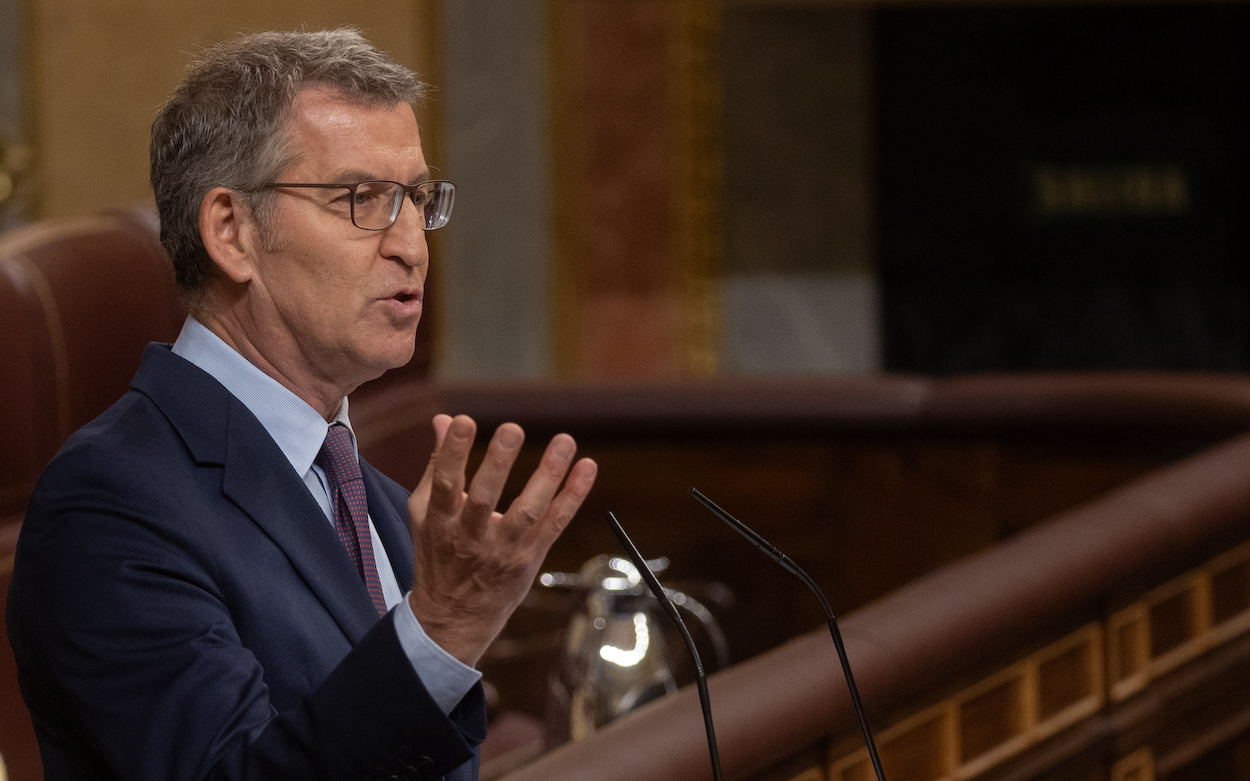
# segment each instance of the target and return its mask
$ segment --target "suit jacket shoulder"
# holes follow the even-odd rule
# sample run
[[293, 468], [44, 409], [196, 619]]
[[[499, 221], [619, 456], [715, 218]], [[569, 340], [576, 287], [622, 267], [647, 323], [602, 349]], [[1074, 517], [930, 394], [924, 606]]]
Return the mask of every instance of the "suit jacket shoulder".
[[[359, 778], [378, 773], [408, 777], [469, 776], [485, 724], [478, 689], [448, 719], [435, 705], [403, 653], [389, 616], [378, 622], [366, 590], [303, 482], [253, 415], [219, 383], [163, 346], [149, 346], [131, 390], [105, 414], [71, 437], [43, 475], [31, 500], [17, 552], [7, 620], [24, 696], [32, 712], [48, 779]], [[370, 511], [393, 561], [408, 562], [400, 577], [411, 581], [411, 542], [406, 538], [402, 492], [369, 466]]]

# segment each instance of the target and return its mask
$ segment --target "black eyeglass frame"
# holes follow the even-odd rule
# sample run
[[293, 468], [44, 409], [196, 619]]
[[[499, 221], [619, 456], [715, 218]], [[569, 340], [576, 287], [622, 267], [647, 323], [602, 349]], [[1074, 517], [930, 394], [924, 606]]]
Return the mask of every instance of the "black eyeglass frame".
[[[365, 180], [354, 184], [336, 183], [304, 183], [274, 182], [263, 185], [258, 189], [296, 188], [319, 189], [347, 189], [351, 196], [349, 200], [352, 224], [361, 230], [378, 231], [389, 229], [397, 219], [405, 199], [412, 200], [415, 206], [419, 206], [413, 196], [418, 192], [425, 194], [432, 203], [437, 197], [446, 200], [446, 205], [437, 211], [426, 213], [424, 230], [429, 231], [442, 228], [449, 222], [455, 198], [455, 186], [452, 182], [443, 180], [427, 180], [411, 186], [389, 180]], [[358, 188], [371, 184], [387, 184], [396, 186], [398, 195], [395, 199], [389, 221], [385, 226], [374, 228], [362, 226], [356, 220], [356, 206], [355, 199]]]

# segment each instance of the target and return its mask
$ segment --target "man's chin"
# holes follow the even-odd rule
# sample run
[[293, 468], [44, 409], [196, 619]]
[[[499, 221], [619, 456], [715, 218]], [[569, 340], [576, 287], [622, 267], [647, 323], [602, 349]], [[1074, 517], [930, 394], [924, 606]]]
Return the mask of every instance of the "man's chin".
[[373, 365], [377, 371], [377, 376], [381, 376], [385, 372], [404, 367], [411, 361], [415, 353], [415, 328], [412, 333], [404, 332], [404, 337], [396, 340], [381, 351]]

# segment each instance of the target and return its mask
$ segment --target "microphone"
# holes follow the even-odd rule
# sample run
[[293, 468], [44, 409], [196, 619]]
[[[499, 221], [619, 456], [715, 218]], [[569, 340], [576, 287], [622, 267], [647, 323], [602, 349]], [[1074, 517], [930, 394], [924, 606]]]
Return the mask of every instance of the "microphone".
[[833, 612], [823, 593], [811, 577], [788, 557], [751, 528], [728, 513], [696, 489], [692, 488], [690, 495], [767, 556], [800, 579], [816, 596], [826, 616], [826, 620], [838, 655], [853, 704], [878, 781], [885, 781], [884, 775], [877, 749], [868, 724], [845, 650], [844, 643]]
[[722, 781], [719, 755], [716, 742], [706, 678], [699, 654], [677, 608], [665, 592], [658, 579], [612, 512], [606, 514], [607, 522], [624, 548], [650, 590], [659, 602], [665, 613], [678, 629], [695, 665], [696, 682], [705, 725], [714, 781]]

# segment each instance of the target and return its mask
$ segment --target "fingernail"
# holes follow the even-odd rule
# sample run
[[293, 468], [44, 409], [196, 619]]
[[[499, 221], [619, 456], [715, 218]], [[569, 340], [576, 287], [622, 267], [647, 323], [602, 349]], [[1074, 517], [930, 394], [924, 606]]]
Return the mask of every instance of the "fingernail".
[[511, 449], [519, 446], [522, 440], [522, 437], [519, 431], [511, 427], [500, 428], [498, 435], [498, 443], [504, 447]]
[[564, 438], [560, 438], [553, 443], [553, 453], [562, 460], [570, 460], [573, 456], [575, 452], [575, 445], [571, 440]]

